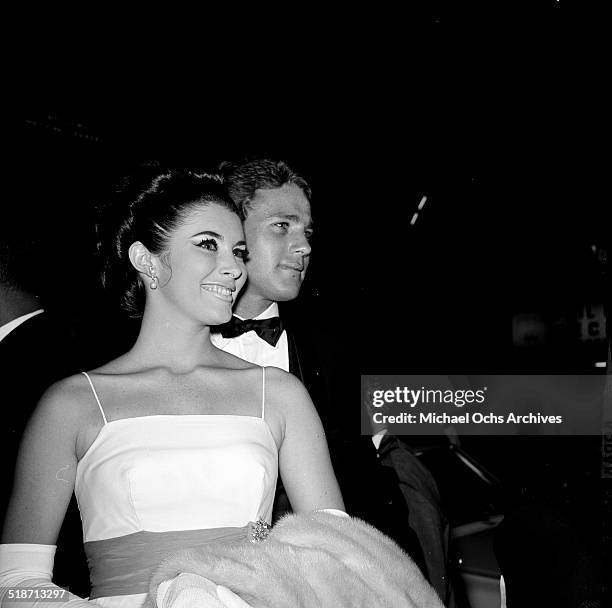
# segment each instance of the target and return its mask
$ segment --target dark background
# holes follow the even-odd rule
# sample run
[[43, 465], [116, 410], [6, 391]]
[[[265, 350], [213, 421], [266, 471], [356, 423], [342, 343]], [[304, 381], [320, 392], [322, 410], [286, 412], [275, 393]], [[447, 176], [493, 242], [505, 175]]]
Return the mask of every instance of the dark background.
[[[597, 14], [570, 3], [552, 1], [521, 9], [504, 2], [494, 9], [472, 2], [453, 9], [433, 2], [411, 14], [380, 10], [292, 14], [263, 15], [245, 28], [238, 18], [234, 30], [209, 25], [228, 21], [171, 15], [153, 25], [155, 14], [136, 22], [111, 14], [61, 24], [61, 14], [27, 24], [18, 54], [20, 114], [16, 143], [19, 181], [15, 199], [30, 223], [45, 218], [45, 272], [33, 273], [51, 301], [91, 330], [88, 313], [100, 302], [93, 259], [92, 208], [119, 176], [140, 161], [154, 159], [178, 165], [212, 166], [222, 159], [262, 153], [286, 159], [308, 176], [313, 186], [317, 244], [303, 303], [324, 309], [331, 328], [353, 343], [361, 373], [539, 371], [591, 371], [596, 360], [606, 359], [604, 342], [585, 344], [572, 335], [581, 307], [605, 300], [604, 256], [609, 240], [605, 176], [605, 115], [603, 39]], [[536, 340], [537, 348], [519, 349], [513, 346], [512, 319], [520, 313], [537, 313], [549, 324], [562, 320], [561, 332]], [[414, 227], [409, 223], [423, 194], [429, 198]], [[98, 330], [107, 316], [96, 311]]]
[[[40, 237], [27, 274], [47, 304], [71, 319], [85, 359], [95, 366], [129, 341], [122, 319], [114, 315], [99, 286], [94, 252], [93, 209], [120, 176], [139, 162], [154, 159], [171, 164], [213, 167], [219, 160], [257, 154], [282, 157], [308, 176], [314, 191], [315, 247], [309, 277], [300, 300], [306, 314], [319, 319], [354, 353], [355, 392], [359, 373], [594, 373], [607, 354], [602, 326], [596, 336], [580, 335], [577, 325], [588, 316], [587, 308], [608, 302], [607, 255], [610, 239], [606, 173], [607, 107], [603, 20], [593, 9], [554, 0], [529, 5], [464, 3], [458, 8], [430, 2], [408, 12], [366, 8], [341, 11], [234, 11], [231, 17], [175, 11], [164, 13], [32, 14], [15, 24], [19, 34], [12, 58], [18, 77], [8, 89], [18, 104], [10, 130], [7, 183], [15, 186], [4, 199], [5, 225]], [[526, 314], [536, 318], [536, 327], [517, 339], [516, 317]], [[414, 226], [410, 221], [423, 194], [429, 197]]]
[[[316, 318], [352, 352], [355, 383], [346, 392], [358, 399], [359, 374], [605, 373], [594, 365], [608, 356], [603, 331], [591, 339], [576, 329], [588, 306], [609, 304], [609, 119], [602, 15], [577, 3], [551, 0], [526, 5], [461, 3], [453, 8], [433, 2], [410, 13], [385, 7], [337, 10], [240, 9], [224, 19], [210, 14], [82, 15], [70, 22], [57, 13], [19, 21], [22, 31], [12, 57], [19, 78], [10, 93], [19, 105], [12, 118], [7, 182], [17, 185], [3, 201], [3, 217], [21, 231], [40, 236], [29, 274], [46, 305], [69, 320], [86, 368], [95, 366], [129, 345], [134, 330], [115, 314], [98, 286], [92, 211], [117, 178], [140, 161], [154, 159], [171, 164], [213, 167], [219, 160], [257, 154], [281, 157], [306, 175], [312, 186], [316, 236], [309, 277], [300, 300], [305, 315]], [[505, 444], [485, 438], [469, 447], [506, 482], [513, 504], [535, 497], [569, 510], [580, 521], [596, 521], [607, 504], [600, 481], [601, 447], [598, 438], [556, 438]], [[512, 321], [527, 312], [540, 320], [530, 340], [517, 340]], [[414, 226], [410, 221], [423, 194], [429, 197]]]

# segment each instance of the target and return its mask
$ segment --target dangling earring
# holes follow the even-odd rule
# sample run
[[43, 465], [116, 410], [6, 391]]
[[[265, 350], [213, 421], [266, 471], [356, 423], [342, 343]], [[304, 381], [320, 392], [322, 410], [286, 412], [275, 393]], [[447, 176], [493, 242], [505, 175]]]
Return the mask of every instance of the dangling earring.
[[151, 266], [149, 267], [151, 280], [149, 285], [150, 289], [155, 290], [158, 288], [158, 278], [156, 275], [155, 269], [153, 265], [149, 265]]

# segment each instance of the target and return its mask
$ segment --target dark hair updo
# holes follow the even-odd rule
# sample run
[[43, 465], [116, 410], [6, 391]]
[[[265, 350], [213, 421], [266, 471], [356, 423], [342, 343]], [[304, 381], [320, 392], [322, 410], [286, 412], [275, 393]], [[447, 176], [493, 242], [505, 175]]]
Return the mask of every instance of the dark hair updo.
[[237, 214], [236, 208], [227, 194], [223, 178], [217, 174], [196, 172], [184, 169], [174, 169], [162, 170], [156, 166], [151, 165], [143, 168], [123, 179], [110, 201], [98, 207], [97, 236], [97, 250], [102, 265], [101, 276], [103, 285], [112, 299], [119, 302], [123, 310], [132, 318], [141, 318], [144, 307], [144, 287], [138, 272], [133, 266], [128, 255], [129, 248], [136, 241], [142, 242], [153, 255], [161, 255], [167, 251], [172, 234], [193, 210], [203, 205], [217, 204]]

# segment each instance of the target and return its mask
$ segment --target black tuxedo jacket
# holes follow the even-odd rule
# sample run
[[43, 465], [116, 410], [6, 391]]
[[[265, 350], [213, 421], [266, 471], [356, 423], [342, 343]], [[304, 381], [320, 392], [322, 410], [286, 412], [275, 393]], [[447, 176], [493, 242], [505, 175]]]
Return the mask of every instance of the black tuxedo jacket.
[[[325, 431], [333, 467], [341, 490], [347, 512], [367, 521], [396, 540], [415, 560], [426, 575], [422, 551], [416, 535], [409, 525], [407, 505], [401, 493], [395, 470], [381, 465], [370, 435], [361, 435], [361, 405], [359, 363], [351, 353], [356, 352], [317, 324], [312, 315], [297, 307], [285, 305], [278, 308], [288, 337], [290, 371], [303, 381], [320, 416]], [[289, 503], [281, 485], [275, 504], [274, 521], [289, 509]]]
[[[78, 371], [77, 352], [72, 335], [65, 322], [46, 311], [27, 320], [16, 328], [0, 342], [0, 404], [2, 420], [0, 427], [0, 453], [4, 483], [1, 490], [0, 523], [4, 523], [5, 512], [10, 497], [18, 450], [25, 427], [41, 396], [51, 384]], [[87, 566], [82, 544], [82, 530], [76, 502], [73, 496], [58, 539], [53, 580], [78, 594], [87, 594], [89, 589]]]

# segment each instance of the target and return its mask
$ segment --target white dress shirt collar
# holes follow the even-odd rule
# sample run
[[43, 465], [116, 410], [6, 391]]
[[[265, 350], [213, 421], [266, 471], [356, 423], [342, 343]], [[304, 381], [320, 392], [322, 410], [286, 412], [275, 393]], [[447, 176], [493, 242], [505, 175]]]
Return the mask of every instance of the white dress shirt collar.
[[21, 316], [14, 319], [8, 323], [0, 327], [0, 341], [1, 341], [20, 325], [29, 319], [43, 312], [43, 309], [39, 309], [35, 311]]
[[[255, 364], [262, 366], [274, 366], [289, 371], [288, 341], [286, 331], [282, 332], [277, 344], [273, 346], [264, 341], [252, 330], [233, 338], [225, 338], [219, 333], [211, 333], [211, 341], [216, 347]], [[260, 320], [279, 316], [278, 304], [274, 302], [254, 319]]]
[[[259, 320], [271, 318], [279, 316], [279, 310], [277, 302], [272, 302], [266, 309], [252, 319]], [[246, 319], [236, 314], [233, 315], [242, 320]]]

